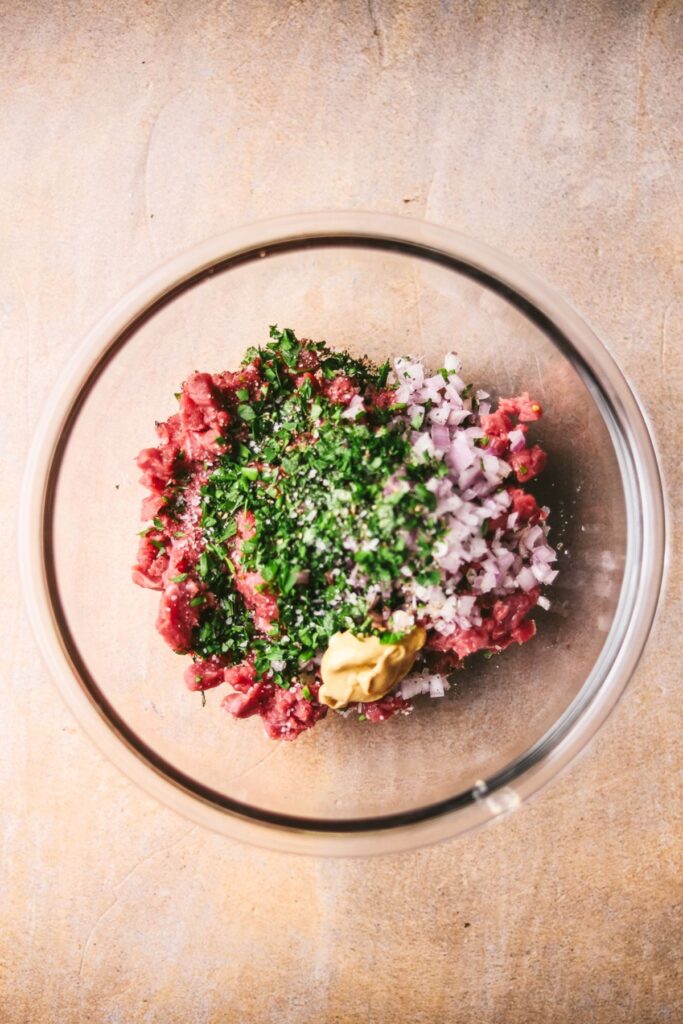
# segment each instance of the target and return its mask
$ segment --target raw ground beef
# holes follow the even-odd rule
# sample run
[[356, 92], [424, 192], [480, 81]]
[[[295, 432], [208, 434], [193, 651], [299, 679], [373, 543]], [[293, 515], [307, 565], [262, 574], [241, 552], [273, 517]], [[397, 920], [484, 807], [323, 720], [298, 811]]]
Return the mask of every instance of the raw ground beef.
[[[155, 426], [159, 444], [142, 450], [137, 459], [142, 485], [149, 491], [142, 504], [142, 520], [154, 522], [140, 537], [137, 560], [132, 572], [135, 584], [161, 592], [156, 628], [174, 651], [193, 655], [193, 635], [200, 620], [202, 606], [195, 600], [201, 596], [209, 607], [213, 599], [195, 570], [205, 544], [201, 528], [201, 488], [224, 449], [221, 438], [230, 427], [237, 392], [248, 391], [252, 400], [265, 385], [258, 358], [239, 371], [215, 374], [193, 373], [182, 385], [177, 412]], [[226, 684], [231, 690], [222, 700], [222, 707], [237, 719], [259, 715], [269, 737], [292, 740], [327, 715], [327, 707], [316, 700], [321, 678], [314, 674], [307, 682], [308, 698], [300, 680], [286, 690], [257, 675], [251, 656], [236, 665], [217, 655], [205, 660], [195, 656], [183, 675], [190, 691], [203, 691]], [[535, 632], [535, 623], [525, 617], [538, 601], [540, 590], [537, 586], [525, 592], [483, 602], [489, 613], [479, 626], [465, 629], [458, 626], [448, 636], [430, 630], [427, 646], [431, 662], [446, 671], [461, 665], [464, 657], [481, 650], [501, 651], [512, 643], [525, 643]], [[514, 429], [525, 435], [528, 423], [538, 419], [542, 409], [526, 395], [500, 401], [496, 410], [480, 418], [489, 439], [488, 453], [508, 459], [520, 483], [525, 483], [543, 468], [547, 455], [538, 445], [511, 452], [509, 436]], [[278, 620], [278, 600], [259, 573], [242, 568], [241, 545], [255, 533], [252, 513], [239, 515], [230, 551], [235, 570], [235, 586], [252, 615], [256, 629], [263, 634]], [[359, 386], [341, 373], [331, 381], [323, 377], [316, 353], [304, 349], [298, 368], [297, 383], [308, 382], [333, 403], [347, 407], [359, 394]], [[490, 527], [503, 528], [510, 512], [532, 527], [547, 514], [522, 487], [507, 486], [511, 505]], [[357, 706], [370, 722], [382, 722], [397, 713], [410, 711], [411, 702], [392, 692], [377, 702]], [[365, 402], [385, 410], [396, 400], [394, 388], [367, 390]], [[182, 503], [176, 501], [182, 488]]]

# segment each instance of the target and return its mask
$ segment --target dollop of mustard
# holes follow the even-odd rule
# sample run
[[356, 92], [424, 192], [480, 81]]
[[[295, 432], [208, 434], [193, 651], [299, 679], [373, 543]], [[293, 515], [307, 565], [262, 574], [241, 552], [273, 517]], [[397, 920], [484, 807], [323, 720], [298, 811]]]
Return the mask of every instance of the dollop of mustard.
[[350, 632], [336, 633], [331, 637], [321, 663], [321, 675], [323, 682], [317, 697], [321, 702], [334, 709], [340, 709], [353, 702], [375, 702], [387, 694], [411, 669], [419, 651], [425, 645], [426, 633], [422, 627], [415, 627], [396, 643], [384, 644], [375, 635], [359, 639]]

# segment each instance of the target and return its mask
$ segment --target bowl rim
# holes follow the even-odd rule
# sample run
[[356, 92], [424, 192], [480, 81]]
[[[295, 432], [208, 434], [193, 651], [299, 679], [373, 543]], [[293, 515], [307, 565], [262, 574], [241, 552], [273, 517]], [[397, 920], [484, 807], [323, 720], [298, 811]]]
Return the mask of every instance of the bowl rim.
[[[634, 672], [652, 625], [660, 594], [666, 550], [665, 506], [658, 460], [645, 415], [636, 396], [619, 367], [587, 323], [564, 298], [528, 270], [484, 243], [428, 222], [386, 214], [342, 211], [294, 215], [248, 223], [206, 240], [159, 266], [118, 300], [92, 328], [65, 367], [47, 401], [32, 441], [22, 484], [18, 536], [20, 573], [26, 607], [41, 654], [68, 706], [91, 739], [113, 763], [144, 790], [192, 821], [239, 840], [288, 852], [330, 855], [365, 855], [410, 849], [469, 831], [520, 806], [575, 759], [606, 719]], [[77, 413], [82, 392], [126, 335], [168, 297], [222, 267], [284, 249], [326, 244], [374, 245], [382, 249], [396, 248], [447, 264], [488, 283], [536, 320], [560, 347], [569, 348], [574, 365], [590, 389], [609, 432], [621, 472], [627, 516], [626, 564], [619, 602], [603, 648], [581, 690], [552, 727], [532, 747], [505, 768], [461, 794], [413, 812], [341, 822], [315, 820], [265, 813], [228, 799], [219, 806], [202, 786], [190, 788], [141, 754], [115, 714], [94, 700], [68, 647], [51, 594], [49, 555], [46, 549], [52, 493], [60, 448]]]

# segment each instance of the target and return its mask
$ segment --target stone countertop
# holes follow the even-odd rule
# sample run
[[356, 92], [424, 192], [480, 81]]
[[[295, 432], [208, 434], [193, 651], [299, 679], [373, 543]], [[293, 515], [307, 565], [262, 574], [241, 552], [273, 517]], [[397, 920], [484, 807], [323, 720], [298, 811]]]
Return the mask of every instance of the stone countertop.
[[672, 523], [671, 561], [658, 623], [634, 680], [604, 729], [573, 769], [520, 812], [483, 832], [415, 853], [366, 861], [296, 859], [246, 848], [192, 826], [136, 789], [100, 756], [69, 715], [36, 652], [15, 585], [16, 493], [32, 429], [62, 365], [96, 317], [145, 272], [198, 239], [250, 219], [311, 208], [366, 208], [428, 219], [479, 237], [519, 258], [565, 293], [595, 326], [634, 383], [653, 422], [672, 503], [683, 498], [678, 409], [683, 379], [681, 252], [683, 6], [676, 0], [571, 3], [321, 0], [43, 2], [3, 4], [0, 90], [3, 127], [0, 175], [3, 472], [0, 478], [6, 530], [0, 734], [3, 896], [0, 905], [0, 1016], [3, 1022], [153, 1024], [434, 1022], [645, 1024], [683, 1019], [681, 844], [681, 525]]

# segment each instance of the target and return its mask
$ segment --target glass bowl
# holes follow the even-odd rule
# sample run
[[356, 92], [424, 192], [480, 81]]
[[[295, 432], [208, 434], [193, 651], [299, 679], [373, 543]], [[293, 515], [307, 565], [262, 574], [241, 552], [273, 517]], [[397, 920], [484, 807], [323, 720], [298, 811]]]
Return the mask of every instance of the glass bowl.
[[[20, 555], [27, 604], [42, 652], [70, 708], [105, 754], [141, 786], [190, 818], [227, 835], [273, 848], [320, 854], [365, 854], [404, 849], [455, 835], [512, 810], [573, 760], [613, 707], [635, 667], [650, 628], [660, 587], [665, 544], [662, 490], [652, 441], [637, 401], [616, 365], [585, 322], [560, 297], [526, 271], [482, 244], [416, 220], [361, 213], [340, 213], [287, 218], [250, 225], [211, 240], [161, 267], [124, 297], [94, 328], [68, 366], [44, 412], [27, 465], [21, 512]], [[154, 422], [173, 412], [177, 387], [193, 370], [234, 369], [248, 345], [263, 342], [272, 323], [376, 359], [409, 352], [436, 366], [448, 349], [460, 352], [466, 378], [495, 393], [509, 395], [528, 390], [547, 412], [538, 432], [550, 459], [534, 491], [551, 509], [551, 540], [562, 549], [549, 612], [537, 611], [538, 635], [529, 643], [488, 660], [472, 659], [444, 699], [416, 698], [416, 712], [374, 726], [331, 716], [293, 743], [267, 740], [259, 718], [237, 721], [219, 710], [220, 692], [209, 691], [206, 706], [182, 684], [185, 662], [170, 651], [154, 630], [158, 596], [131, 583], [142, 495], [134, 458], [140, 447], [155, 443]]]

